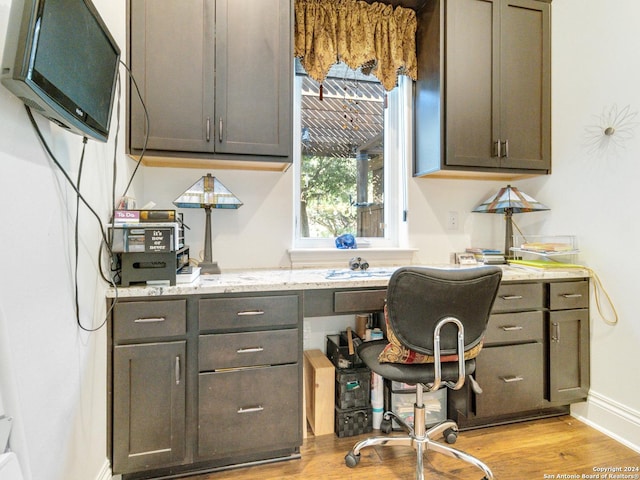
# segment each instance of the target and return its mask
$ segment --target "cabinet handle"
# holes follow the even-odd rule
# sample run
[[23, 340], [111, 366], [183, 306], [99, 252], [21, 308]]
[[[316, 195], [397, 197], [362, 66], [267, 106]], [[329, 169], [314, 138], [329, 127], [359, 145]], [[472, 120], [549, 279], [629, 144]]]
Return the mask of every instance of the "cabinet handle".
[[508, 140], [504, 140], [506, 141], [502, 142], [503, 147], [502, 152], [503, 150], [503, 155], [501, 155], [505, 158], [509, 157], [509, 142]]
[[582, 296], [582, 294], [578, 293], [574, 293], [572, 294], [561, 294], [560, 296], [567, 299], [574, 298], [581, 298]]
[[223, 121], [222, 117], [219, 117], [219, 142], [222, 142], [223, 136]]
[[553, 334], [551, 338], [552, 342], [559, 343], [560, 341], [560, 328], [559, 323], [555, 322], [553, 323], [552, 324], [554, 333]]
[[499, 377], [502, 381], [506, 383], [510, 383], [519, 382], [524, 380], [524, 378], [520, 376], [502, 376], [504, 377]]
[[258, 353], [264, 351], [264, 348], [262, 347], [252, 347], [248, 348], [242, 348], [237, 350], [238, 355], [239, 354], [246, 353]]
[[206, 120], [206, 141], [207, 143], [210, 142], [211, 124], [210, 117], [207, 117]]
[[500, 297], [504, 300], [519, 300], [523, 298], [523, 296], [521, 295], [505, 295]]
[[501, 146], [502, 144], [500, 139], [498, 139], [498, 140], [494, 142], [494, 153], [496, 157], [500, 158], [501, 156]]
[[180, 384], [181, 373], [180, 362], [180, 356], [176, 356], [175, 359], [175, 377], [176, 385]]
[[237, 313], [237, 316], [255, 316], [264, 315], [265, 312], [262, 310], [249, 310], [245, 311], [241, 311]]
[[503, 331], [516, 331], [523, 330], [523, 327], [521, 326], [504, 326], [502, 327], [501, 327]]
[[134, 323], [158, 323], [166, 321], [166, 317], [151, 317], [149, 318], [139, 318], [134, 320]]
[[237, 411], [238, 414], [253, 413], [262, 411], [265, 409], [260, 405], [257, 406], [244, 408], [244, 407], [239, 408]]

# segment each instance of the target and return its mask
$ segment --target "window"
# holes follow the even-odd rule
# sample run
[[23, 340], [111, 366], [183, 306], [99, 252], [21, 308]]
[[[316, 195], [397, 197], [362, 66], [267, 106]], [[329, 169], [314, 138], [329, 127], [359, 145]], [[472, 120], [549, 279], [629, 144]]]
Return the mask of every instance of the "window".
[[411, 81], [401, 75], [398, 87], [387, 93], [375, 77], [364, 75], [341, 64], [335, 65], [322, 85], [322, 91], [317, 83], [306, 76], [301, 66], [297, 63], [295, 82], [294, 119], [295, 234], [294, 245], [298, 248], [335, 248], [335, 237], [345, 233], [353, 233], [358, 244], [374, 247], [399, 247], [399, 228], [406, 206], [404, 185], [406, 181], [408, 134]]

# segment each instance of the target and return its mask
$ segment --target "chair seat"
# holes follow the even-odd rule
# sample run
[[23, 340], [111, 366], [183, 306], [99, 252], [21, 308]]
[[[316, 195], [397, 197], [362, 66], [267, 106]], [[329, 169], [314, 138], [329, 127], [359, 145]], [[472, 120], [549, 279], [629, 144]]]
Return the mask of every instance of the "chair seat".
[[[425, 383], [430, 383], [434, 381], [435, 371], [434, 364], [430, 363], [416, 364], [380, 363], [378, 360], [379, 355], [388, 343], [386, 340], [375, 340], [362, 343], [358, 348], [357, 352], [362, 361], [374, 372], [389, 380], [410, 384]], [[442, 381], [447, 381], [456, 382], [459, 376], [458, 367], [458, 362], [442, 363], [441, 373]], [[465, 361], [466, 375], [472, 374], [475, 370], [475, 359]]]

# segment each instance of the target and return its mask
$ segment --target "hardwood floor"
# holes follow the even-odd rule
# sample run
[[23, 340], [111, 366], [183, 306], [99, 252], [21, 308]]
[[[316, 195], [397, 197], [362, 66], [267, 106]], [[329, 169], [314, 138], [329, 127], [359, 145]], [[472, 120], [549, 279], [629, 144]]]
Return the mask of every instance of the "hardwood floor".
[[[627, 478], [640, 478], [640, 454], [630, 449], [570, 416], [559, 417], [461, 432], [455, 447], [484, 461], [492, 470], [497, 480], [528, 480], [568, 478], [617, 478], [608, 476], [588, 477], [597, 474], [596, 468], [632, 467], [636, 470], [627, 473], [635, 476]], [[189, 480], [235, 480], [316, 479], [337, 480], [382, 479], [386, 480], [415, 478], [415, 459], [413, 449], [405, 447], [370, 447], [362, 450], [360, 464], [354, 468], [347, 468], [344, 462], [344, 456], [359, 439], [369, 436], [338, 438], [334, 435], [306, 438], [301, 451], [302, 459], [224, 471], [189, 477]], [[483, 474], [480, 470], [463, 462], [430, 451], [425, 457], [425, 476], [426, 480], [445, 479], [481, 479]]]

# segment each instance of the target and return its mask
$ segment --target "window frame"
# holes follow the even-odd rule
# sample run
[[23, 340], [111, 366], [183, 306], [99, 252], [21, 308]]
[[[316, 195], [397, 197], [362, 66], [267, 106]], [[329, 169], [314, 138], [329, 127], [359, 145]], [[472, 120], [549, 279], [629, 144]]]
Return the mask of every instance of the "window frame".
[[[402, 233], [401, 224], [406, 221], [407, 201], [407, 171], [409, 159], [412, 152], [412, 81], [404, 76], [399, 76], [398, 85], [393, 91], [387, 93], [387, 107], [384, 112], [384, 163], [384, 211], [385, 237], [359, 237], [355, 239], [358, 246], [376, 249], [385, 249], [402, 248], [406, 238]], [[301, 237], [300, 225], [301, 165], [302, 152], [301, 145], [301, 92], [302, 76], [294, 74], [293, 117], [293, 192], [294, 200], [292, 249], [335, 249], [335, 238], [317, 238]]]

